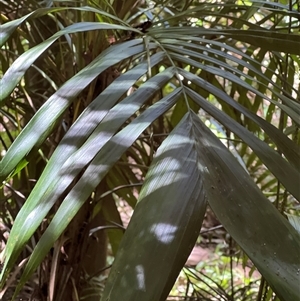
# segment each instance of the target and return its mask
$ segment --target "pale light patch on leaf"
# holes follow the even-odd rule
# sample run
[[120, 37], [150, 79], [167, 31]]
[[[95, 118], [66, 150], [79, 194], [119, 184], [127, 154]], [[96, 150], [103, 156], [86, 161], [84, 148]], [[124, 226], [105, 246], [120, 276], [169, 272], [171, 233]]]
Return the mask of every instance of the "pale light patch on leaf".
[[187, 114], [159, 147], [148, 172], [134, 213], [122, 240], [101, 300], [107, 300], [140, 301], [161, 301], [165, 300], [175, 281], [181, 269], [185, 263], [196, 241], [203, 219], [206, 208], [206, 199], [198, 166], [198, 162], [192, 126]]
[[300, 235], [300, 217], [298, 216], [286, 213], [285, 213], [287, 216], [290, 223], [296, 230]]

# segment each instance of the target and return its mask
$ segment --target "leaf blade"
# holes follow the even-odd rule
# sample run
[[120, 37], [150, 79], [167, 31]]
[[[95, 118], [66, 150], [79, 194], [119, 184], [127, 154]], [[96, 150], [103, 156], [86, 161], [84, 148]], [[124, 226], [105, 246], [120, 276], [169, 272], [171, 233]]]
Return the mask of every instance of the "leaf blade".
[[300, 255], [298, 251], [300, 248], [300, 236], [296, 231], [278, 211], [264, 196], [250, 177], [220, 141], [199, 119], [195, 114], [190, 114], [195, 125], [199, 151], [199, 160], [202, 165], [202, 172], [205, 190], [207, 194], [209, 203], [219, 220], [232, 236], [239, 245], [243, 248], [276, 293], [283, 300], [290, 301], [297, 300], [298, 297], [300, 276], [299, 277]]
[[[67, 196], [59, 208], [49, 226], [38, 243], [32, 254], [23, 274], [18, 289], [19, 289], [28, 278], [47, 253], [55, 241], [61, 234], [88, 197], [113, 165], [122, 155], [126, 150], [144, 130], [153, 121], [172, 106], [176, 101], [180, 94], [180, 89], [178, 89], [170, 94], [161, 101], [155, 104], [137, 118], [130, 124], [118, 133], [110, 140], [103, 147], [88, 166], [80, 179]], [[1, 278], [5, 274], [17, 257], [18, 253], [22, 250], [22, 246], [34, 231], [29, 223], [25, 224], [26, 220], [23, 224], [18, 221], [22, 228], [23, 239], [18, 236], [18, 241], [14, 240], [15, 235], [10, 235], [10, 249], [5, 253], [8, 253], [1, 275]], [[47, 201], [44, 205], [40, 202], [38, 205], [40, 210], [47, 205]], [[52, 188], [49, 193], [51, 198], [51, 193], [54, 193]], [[17, 236], [19, 231], [17, 228], [15, 231]], [[25, 232], [29, 236], [24, 238]], [[41, 200], [45, 201], [46, 196]], [[18, 250], [15, 248], [18, 243]], [[37, 227], [39, 222], [34, 226]]]
[[199, 175], [197, 164], [197, 156], [194, 146], [194, 142], [191, 136], [191, 125], [185, 116], [180, 123], [171, 133], [159, 148], [145, 180], [138, 203], [120, 246], [101, 300], [109, 299], [114, 300], [135, 301], [165, 300], [188, 256], [197, 238], [203, 219], [206, 207], [206, 200]]

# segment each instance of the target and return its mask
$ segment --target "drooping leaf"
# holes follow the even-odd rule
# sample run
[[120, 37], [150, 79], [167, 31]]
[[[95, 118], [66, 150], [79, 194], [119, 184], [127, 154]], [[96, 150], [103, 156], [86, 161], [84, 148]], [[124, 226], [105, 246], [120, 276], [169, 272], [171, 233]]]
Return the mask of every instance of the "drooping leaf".
[[[239, 111], [259, 125], [271, 138], [286, 157], [290, 161], [293, 166], [297, 166], [300, 159], [299, 147], [278, 129], [270, 123], [266, 121], [259, 116], [255, 114], [237, 102], [232, 99], [229, 95], [223, 91], [217, 88], [213, 85], [209, 83], [204, 81], [200, 78], [184, 70], [181, 70], [180, 73], [181, 74], [188, 79], [207, 90], [214, 95], [221, 99], [228, 104]], [[195, 92], [191, 94], [196, 95]], [[296, 195], [299, 193], [297, 191]]]
[[[50, 13], [68, 10], [91, 12], [105, 16], [109, 18], [117, 21], [124, 24], [125, 22], [115, 16], [104, 11], [100, 9], [98, 9], [88, 6], [84, 6], [80, 7], [55, 7], [43, 8], [39, 8], [28, 14], [18, 19], [7, 22], [5, 24], [1, 25], [0, 26], [0, 46], [2, 46], [9, 38], [14, 31], [24, 22], [31, 19], [41, 17]], [[133, 28], [127, 28], [127, 30], [136, 30]]]
[[[175, 38], [177, 34], [189, 36], [189, 35], [198, 36], [223, 36], [241, 41], [257, 46], [261, 47], [267, 50], [274, 51], [280, 51], [293, 54], [300, 55], [300, 35], [290, 33], [290, 34], [281, 33], [276, 31], [267, 30], [263, 28], [257, 30], [231, 29], [218, 29], [212, 28], [206, 29], [202, 27], [187, 27], [174, 27], [164, 28], [163, 30], [159, 30], [160, 37], [167, 38]], [[156, 33], [158, 30], [153, 28], [150, 32]]]
[[[129, 29], [124, 26], [115, 25], [111, 24], [91, 22], [83, 22], [81, 23], [76, 23], [66, 28], [61, 30], [45, 41], [34, 47], [30, 49], [24, 53], [17, 59], [14, 62], [6, 72], [3, 77], [0, 81], [1, 90], [0, 99], [0, 103], [11, 93], [27, 70], [41, 54], [45, 51], [60, 37], [66, 34], [81, 32], [92, 30], [115, 29]], [[82, 76], [83, 74], [87, 75], [86, 72], [90, 67], [95, 67], [93, 63], [92, 63], [83, 70], [80, 71], [77, 75]], [[78, 84], [73, 83], [73, 89], [77, 86], [82, 87]], [[95, 75], [94, 72], [89, 71], [91, 76]], [[63, 86], [66, 88], [67, 84]], [[70, 84], [70, 80], [68, 83]]]
[[[103, 71], [124, 59], [132, 56], [143, 51], [144, 47], [139, 41], [135, 40], [121, 45], [116, 45], [109, 48], [100, 55], [91, 63], [69, 80], [55, 93], [50, 97], [47, 101], [38, 111], [14, 141], [13, 143], [0, 163], [0, 177], [3, 181], [7, 175], [11, 172], [23, 157], [36, 145], [42, 143], [52, 130], [67, 107], [71, 104], [75, 97]], [[123, 47], [127, 47], [125, 52]]]
[[147, 175], [134, 213], [121, 243], [101, 300], [146, 301], [156, 300], [161, 301], [165, 300], [180, 271], [188, 257], [198, 235], [206, 208], [206, 200], [198, 167], [197, 153], [193, 136], [192, 126], [186, 115], [159, 148]]
[[297, 200], [300, 201], [299, 183], [298, 178], [299, 180], [300, 175], [299, 171], [292, 166], [273, 149], [267, 145], [267, 144], [256, 137], [250, 132], [234, 120], [218, 109], [193, 91], [188, 88], [186, 88], [188, 94], [206, 111], [212, 116], [220, 122], [227, 128], [238, 135], [241, 139], [245, 141], [249, 147], [251, 147], [256, 154], [269, 169], [283, 184], [287, 188], [290, 193], [294, 195]]
[[[119, 159], [126, 150], [151, 123], [168, 109], [173, 106], [180, 95], [180, 89], [177, 89], [159, 102], [156, 103], [108, 141], [103, 147], [95, 156], [77, 183], [68, 194], [57, 211], [49, 226], [39, 241], [30, 258], [26, 266], [19, 284], [18, 289], [25, 283], [44, 258], [54, 243], [63, 232], [89, 196], [111, 168]], [[32, 210], [30, 216], [25, 220], [23, 225], [14, 227], [14, 233], [10, 235], [10, 240], [5, 255], [7, 256], [1, 276], [3, 277], [11, 267], [24, 245], [38, 225], [32, 218], [35, 214], [37, 219], [41, 217], [38, 210]], [[57, 193], [55, 186], [48, 187], [47, 197], [51, 200], [53, 194]], [[22, 240], [13, 240], [13, 237], [20, 236], [20, 227], [22, 228]], [[64, 182], [69, 181], [67, 173], [63, 179], [64, 173], [59, 176], [63, 178], [60, 180]], [[37, 208], [41, 210], [45, 199], [42, 199]]]
[[195, 114], [191, 113], [191, 121], [194, 125], [202, 177], [204, 187], [210, 206], [220, 221], [229, 233], [244, 250], [279, 297], [285, 301], [293, 301], [299, 299], [299, 287], [300, 277], [299, 273], [300, 261], [300, 236], [296, 231], [261, 192], [250, 177], [227, 149], [219, 140], [200, 120]]
[[[300, 107], [293, 95], [299, 96], [296, 74], [299, 61], [296, 55], [290, 56], [279, 51], [295, 52], [299, 50], [298, 27], [299, 14], [296, 3], [289, 7], [287, 1], [278, 2], [254, 1], [242, 3], [194, 1], [192, 8], [189, 1], [164, 1], [161, 11], [155, 13], [157, 21], [144, 38], [144, 44], [137, 53], [125, 58], [125, 70], [141, 63], [135, 57], [146, 54], [150, 62], [155, 55], [166, 59], [149, 74], [147, 81], [155, 74], [171, 66], [185, 69], [187, 75], [177, 69], [181, 76], [171, 80], [170, 86], [155, 94], [155, 98], [158, 102], [179, 84], [181, 88], [180, 104], [176, 108], [172, 126], [176, 125], [190, 106], [197, 111], [200, 104], [205, 113], [220, 121], [220, 126], [224, 131], [228, 129], [241, 138], [241, 161], [246, 159], [248, 168], [262, 170], [264, 163], [268, 168], [256, 181], [262, 180], [261, 191], [278, 180], [295, 196], [299, 197], [298, 183], [299, 149], [297, 142]], [[118, 116], [126, 117], [121, 108], [111, 109], [125, 94], [129, 87], [139, 88], [141, 81], [137, 82], [138, 75], [144, 74], [144, 68], [122, 74], [104, 93], [97, 97], [66, 135], [50, 160], [44, 155], [47, 167], [23, 207], [24, 220], [18, 216], [12, 231], [14, 239], [10, 240], [8, 248], [12, 255], [11, 262], [5, 267], [10, 270], [16, 262], [16, 254], [24, 248], [26, 242], [57, 199], [74, 179], [79, 180], [76, 190], [60, 208], [59, 214], [43, 239], [46, 243], [44, 248], [39, 245], [21, 281], [30, 275], [60, 232], [69, 221], [78, 209], [83, 203], [87, 192], [91, 193], [96, 181], [112, 166], [115, 153], [110, 151], [116, 147], [119, 155], [138, 132], [139, 126], [135, 123], [134, 131], [123, 131], [124, 136], [115, 136], [116, 128], [125, 126]], [[118, 24], [125, 24], [124, 28], [109, 26], [112, 30], [117, 29], [116, 35], [125, 30], [134, 30], [121, 20], [102, 11], [88, 7], [54, 7], [47, 9], [37, 9], [34, 13], [0, 26], [0, 40], [7, 43], [0, 55], [3, 72], [8, 69], [12, 61], [22, 57], [22, 53], [27, 46], [36, 43], [35, 33], [42, 33], [38, 40], [45, 38], [44, 32], [34, 26], [41, 23], [46, 24], [41, 16], [47, 15], [55, 20], [70, 45], [65, 48], [64, 37], [59, 40], [60, 54], [54, 47], [36, 59], [46, 57], [52, 61], [56, 56], [70, 51], [69, 46], [74, 44], [75, 64], [80, 65], [80, 51], [87, 46], [96, 52], [108, 30], [89, 32], [94, 27], [86, 23], [86, 33], [77, 35], [75, 24], [75, 34], [69, 34], [64, 27], [82, 20], [87, 21], [109, 22], [116, 19]], [[51, 105], [58, 114], [53, 115], [49, 107], [49, 116], [41, 114], [39, 122], [33, 123], [30, 129], [8, 152], [5, 157], [7, 164], [2, 180], [9, 174], [14, 186], [28, 191], [28, 177], [36, 179], [46, 164], [39, 164], [35, 155], [38, 148], [40, 153], [46, 145], [41, 143], [46, 139], [52, 143], [51, 130], [59, 122], [57, 118], [68, 107], [59, 99]], [[19, 117], [16, 109], [22, 101], [22, 108], [28, 115], [26, 96], [35, 92], [35, 86], [25, 79], [25, 86], [21, 85], [0, 104], [8, 107], [17, 117], [12, 118], [17, 128], [10, 137], [9, 146], [21, 127], [17, 122], [21, 119], [27, 122], [28, 118]], [[143, 13], [152, 19], [152, 8], [140, 7], [138, 14], [130, 14], [135, 7], [136, 0], [120, 1], [102, 2], [106, 9], [129, 22], [144, 18]], [[158, 130], [162, 137], [167, 132], [171, 113], [160, 117]], [[111, 184], [121, 185], [122, 181], [132, 181], [130, 175], [125, 173], [122, 165], [122, 175], [110, 173], [119, 178]], [[33, 104], [39, 103], [38, 108], [49, 96], [49, 91], [42, 91], [44, 98], [34, 93]], [[148, 144], [143, 155], [137, 154], [143, 167], [152, 160], [152, 153], [148, 159]], [[271, 123], [278, 112], [282, 112], [283, 120], [280, 129]], [[84, 84], [81, 91], [89, 84], [81, 74], [73, 84], [80, 90], [79, 84]], [[61, 89], [60, 97], [67, 93], [69, 105], [77, 92]], [[55, 81], [46, 63], [39, 71], [49, 75], [49, 82]], [[293, 133], [285, 131], [290, 116], [293, 120]], [[264, 99], [273, 100], [266, 117]], [[11, 13], [19, 17], [24, 11], [31, 11], [32, 5], [21, 10]], [[122, 48], [122, 52], [139, 45], [133, 41]], [[17, 1], [1, 1], [9, 10]], [[136, 152], [136, 147], [123, 154], [122, 160]], [[91, 68], [86, 72], [94, 71], [97, 77], [102, 66]], [[77, 175], [80, 170], [84, 172], [87, 167], [88, 171], [81, 180]], [[20, 78], [11, 74], [12, 84], [16, 84]], [[37, 5], [51, 5], [53, 1], [41, 1]], [[222, 111], [213, 106], [217, 101], [222, 105]], [[138, 114], [149, 109], [144, 103]], [[178, 100], [178, 90], [169, 97]], [[21, 74], [26, 64], [15, 69]], [[43, 122], [43, 117], [48, 117], [49, 128]], [[148, 47], [148, 40], [153, 41], [154, 48]], [[2, 86], [11, 87], [8, 79]], [[145, 96], [141, 93], [136, 99], [129, 99], [134, 101]], [[267, 179], [271, 171], [274, 176], [271, 180]], [[54, 66], [57, 73], [61, 70], [59, 66]], [[58, 29], [48, 28], [52, 34]], [[9, 127], [4, 124], [5, 131], [10, 132]], [[29, 160], [28, 170], [23, 169]], [[101, 151], [97, 160], [92, 159]], [[258, 22], [252, 22], [259, 14]], [[20, 25], [18, 32], [11, 33]], [[54, 5], [65, 5], [59, 1]], [[276, 154], [276, 147], [282, 155]], [[5, 144], [0, 135], [0, 143]], [[132, 136], [128, 141], [127, 133]], [[61, 80], [57, 86], [63, 86]], [[155, 87], [156, 92], [162, 87]], [[24, 182], [19, 181], [19, 174]], [[66, 13], [61, 10], [72, 10]], [[74, 167], [78, 162], [78, 170]], [[191, 99], [185, 99], [187, 94]], [[184, 107], [184, 113], [179, 111]], [[21, 97], [16, 101], [15, 96]], [[286, 135], [293, 136], [293, 140]]]

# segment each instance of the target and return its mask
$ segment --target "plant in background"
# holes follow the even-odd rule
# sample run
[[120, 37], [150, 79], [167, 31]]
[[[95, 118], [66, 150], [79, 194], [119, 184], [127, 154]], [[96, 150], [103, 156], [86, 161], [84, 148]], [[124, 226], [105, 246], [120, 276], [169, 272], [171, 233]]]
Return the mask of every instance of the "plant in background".
[[[299, 66], [300, 62], [299, 3], [290, 0], [273, 3], [266, 1], [79, 1], [74, 5], [68, 1], [25, 1], [2, 2], [0, 45], [1, 76], [0, 89], [1, 156], [0, 171], [2, 186], [1, 206], [2, 254], [3, 267], [1, 274], [2, 296], [12, 288], [15, 296], [43, 300], [131, 300], [145, 301], [165, 300], [197, 239], [208, 204], [221, 223], [263, 276], [256, 301], [274, 293], [280, 300], [293, 301], [299, 298], [300, 244], [299, 235], [283, 214], [295, 214], [296, 203], [299, 199], [299, 113]], [[122, 203], [135, 209], [126, 231], [119, 210]], [[239, 300], [240, 289], [231, 286], [227, 300]], [[104, 281], [107, 257], [115, 257], [108, 279]]]

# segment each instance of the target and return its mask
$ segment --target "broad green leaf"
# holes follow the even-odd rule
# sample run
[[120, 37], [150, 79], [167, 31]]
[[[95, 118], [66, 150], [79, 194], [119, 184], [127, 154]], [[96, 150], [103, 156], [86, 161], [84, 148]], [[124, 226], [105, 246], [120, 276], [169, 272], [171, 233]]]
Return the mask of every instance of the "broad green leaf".
[[210, 205], [219, 220], [237, 243], [242, 247], [275, 292], [284, 301], [296, 301], [299, 297], [299, 286], [300, 278], [299, 274], [300, 260], [300, 236], [297, 232], [255, 185], [253, 181], [228, 150], [219, 140], [200, 120], [198, 116], [191, 112], [190, 118], [194, 126], [204, 188]]
[[[10, 21], [2, 25], [0, 25], [0, 47], [8, 40], [10, 36], [16, 29], [18, 27], [24, 22], [31, 19], [41, 17], [49, 13], [57, 12], [65, 10], [76, 10], [81, 11], [92, 12], [105, 16], [109, 18], [117, 21], [124, 24], [124, 21], [123, 21], [115, 16], [108, 13], [102, 10], [87, 6], [82, 6], [84, 7], [59, 7], [43, 8], [39, 8], [28, 14], [18, 19]], [[132, 30], [137, 31], [136, 29], [132, 28], [126, 28], [128, 29], [122, 28], [125, 30]]]
[[[48, 39], [44, 41], [38, 45], [30, 49], [17, 58], [6, 72], [3, 77], [0, 81], [1, 90], [0, 99], [0, 104], [10, 94], [19, 82], [24, 75], [27, 70], [43, 53], [45, 51], [59, 38], [64, 35], [78, 32], [82, 32], [94, 30], [100, 30], [107, 29], [114, 30], [119, 29], [128, 30], [128, 28], [124, 26], [103, 23], [89, 22], [82, 22], [80, 23], [76, 23], [65, 28], [61, 30]], [[90, 65], [79, 72], [77, 76], [81, 75], [86, 74], [87, 69], [94, 66], [95, 60]], [[95, 74], [91, 71], [92, 75]], [[69, 89], [72, 87], [68, 87]]]
[[[53, 244], [90, 194], [107, 172], [117, 180], [111, 182], [111, 189], [125, 181], [134, 183], [130, 175], [124, 172], [123, 165], [121, 175], [113, 172], [114, 164], [122, 154], [125, 159], [133, 152], [140, 156], [135, 147], [124, 154], [125, 149], [156, 116], [168, 127], [172, 112], [163, 116], [167, 106], [177, 104], [174, 116], [179, 120], [188, 110], [186, 104], [202, 108], [207, 113], [221, 122], [222, 129], [229, 129], [242, 139], [242, 156], [252, 148], [253, 153], [246, 155], [248, 167], [261, 169], [264, 163], [267, 171], [255, 180], [261, 182], [260, 191], [271, 186], [274, 190], [274, 181], [279, 181], [299, 200], [299, 168], [300, 155], [297, 143], [300, 109], [299, 103], [293, 99], [298, 97], [296, 77], [299, 60], [296, 55], [286, 55], [291, 52], [299, 54], [299, 15], [296, 2], [289, 6], [289, 2], [284, 0], [280, 3], [263, 1], [229, 2], [223, 3], [193, 2], [192, 8], [188, 1], [163, 3], [161, 11], [154, 7], [157, 20], [145, 35], [144, 44], [137, 40], [118, 45], [112, 46], [85, 69], [53, 95], [35, 116], [6, 154], [0, 165], [0, 180], [6, 180], [8, 175], [15, 188], [19, 186], [21, 177], [14, 177], [29, 162], [28, 175], [40, 175], [35, 169], [36, 153], [48, 136], [51, 141], [51, 130], [59, 123], [59, 119], [73, 100], [96, 77], [108, 67], [114, 67], [120, 54], [126, 60], [120, 64], [120, 74], [128, 70], [95, 99], [66, 134], [54, 153], [15, 221], [5, 253], [6, 259], [2, 275], [13, 270], [21, 251], [25, 248], [26, 243], [57, 200], [63, 203], [43, 237], [43, 243], [38, 244], [21, 280], [19, 288], [35, 269]], [[130, 14], [135, 0], [121, 1], [114, 0], [110, 3], [102, 2], [105, 7], [120, 18], [90, 7], [55, 7], [37, 10], [23, 17], [0, 26], [0, 43], [8, 42], [0, 56], [4, 70], [8, 70], [0, 84], [4, 88], [2, 105], [15, 113], [16, 99], [8, 91], [34, 92], [30, 84], [18, 89], [17, 84], [34, 61], [48, 54], [51, 60], [56, 57], [55, 46], [48, 53], [48, 48], [61, 33], [74, 48], [78, 60], [80, 53], [76, 51], [87, 46], [99, 33], [92, 28], [103, 23], [103, 37], [116, 29], [118, 34], [125, 30], [140, 32], [119, 19], [126, 16], [128, 22], [144, 18], [143, 13], [152, 16], [152, 8], [143, 8], [136, 14]], [[45, 42], [23, 54], [22, 40], [31, 45], [35, 43], [34, 28], [43, 18], [36, 23], [34, 18], [48, 15], [58, 22], [58, 27], [62, 30]], [[130, 97], [125, 96], [128, 88], [134, 86], [138, 78], [144, 74], [147, 66], [130, 70], [134, 65], [142, 65], [139, 57], [146, 57], [152, 61], [154, 57], [160, 62], [153, 74], [172, 66], [162, 77], [151, 80], [151, 71], [146, 82], [154, 87], [145, 85]], [[209, 147], [198, 144], [196, 132], [199, 126], [191, 113], [182, 123], [191, 128], [191, 141], [195, 146], [197, 156], [203, 149], [208, 150], [215, 140], [208, 135], [199, 136], [209, 141]], [[216, 162], [225, 170], [224, 175], [231, 176], [227, 169], [234, 173], [236, 161], [223, 165], [223, 145], [218, 150], [219, 158], [213, 151], [204, 157], [212, 165]], [[234, 183], [227, 187], [228, 178], [222, 180], [226, 190], [232, 187], [246, 190], [247, 180], [243, 181], [243, 174], [238, 171]], [[283, 121], [279, 130], [270, 123], [277, 112], [282, 112]], [[162, 107], [155, 113], [148, 112], [147, 98], [151, 104], [153, 97]], [[172, 88], [164, 88], [164, 83], [178, 71], [182, 76], [172, 79]], [[250, 192], [250, 204], [267, 201], [254, 194]], [[266, 113], [264, 103], [268, 97], [272, 102], [265, 120], [259, 116]], [[291, 116], [295, 130], [289, 133], [280, 131], [288, 125]], [[164, 99], [165, 105], [161, 102], [162, 95], [171, 91], [179, 84], [181, 88]], [[144, 163], [152, 160], [152, 153], [147, 159], [148, 147], [139, 159]], [[226, 192], [217, 201], [217, 211], [224, 208], [218, 204], [233, 191]], [[129, 113], [136, 110], [139, 117], [125, 128], [125, 124], [134, 119]], [[222, 111], [213, 106], [207, 99], [220, 102]], [[167, 280], [161, 295], [166, 294], [172, 280]], [[55, 5], [73, 5], [71, 1], [56, 1]], [[99, 23], [73, 23], [80, 20], [98, 20]], [[66, 53], [65, 43], [61, 37], [60, 53]], [[22, 110], [26, 111], [26, 99], [21, 96]], [[173, 7], [165, 8], [165, 4], [171, 6], [175, 4], [182, 9], [180, 13]], [[116, 26], [108, 24], [112, 19], [125, 26]], [[10, 145], [19, 130], [8, 136]], [[206, 189], [210, 190], [211, 178], [205, 179]], [[273, 266], [269, 274], [276, 270], [268, 252], [266, 256]], [[271, 173], [275, 175], [272, 181], [263, 179]], [[51, 83], [54, 74], [45, 69]], [[145, 199], [152, 199], [145, 186]], [[260, 239], [262, 234], [250, 238], [247, 233], [248, 240]], [[119, 236], [113, 246], [114, 252], [118, 248]], [[19, 57], [11, 68], [7, 69], [15, 57]], [[94, 45], [94, 51], [101, 42], [100, 37]], [[245, 120], [245, 128], [235, 120]], [[5, 7], [11, 7], [10, 1], [3, 1]], [[65, 9], [73, 11], [69, 14], [59, 12]], [[106, 301], [114, 301], [109, 292]], [[200, 77], [204, 70], [210, 77]], [[192, 22], [194, 26], [186, 26], [186, 20]], [[269, 290], [267, 298], [271, 299], [273, 291]], [[11, 119], [17, 122], [20, 117], [16, 115]], [[257, 95], [248, 97], [248, 90]], [[37, 5], [44, 5], [50, 1], [42, 1]], [[281, 251], [279, 263], [284, 259]], [[260, 247], [259, 252], [264, 253], [264, 247]], [[262, 140], [258, 139], [253, 133], [257, 133]], [[72, 27], [63, 28], [72, 22]], [[180, 108], [185, 108], [185, 113], [180, 112]], [[277, 147], [282, 157], [273, 148]], [[278, 286], [275, 278], [272, 285]], [[237, 231], [242, 229], [240, 221]], [[243, 193], [237, 192], [236, 199]], [[116, 301], [123, 300], [122, 294]], [[148, 45], [148, 39], [155, 42]], [[185, 98], [178, 106], [178, 100]], [[258, 14], [257, 22], [252, 22]], [[19, 27], [19, 32], [11, 35]], [[185, 135], [183, 143], [189, 139]], [[52, 33], [58, 29], [50, 28]], [[16, 11], [15, 16], [23, 13]], [[187, 68], [183, 73], [180, 68]], [[30, 11], [31, 6], [24, 9]], [[171, 159], [166, 155], [163, 159]], [[151, 178], [148, 182], [156, 182]], [[5, 127], [6, 132], [12, 132]], [[174, 270], [171, 279], [176, 274]]]
[[241, 139], [245, 141], [250, 148], [252, 148], [255, 153], [268, 168], [276, 177], [287, 189], [290, 193], [294, 195], [296, 199], [300, 200], [299, 181], [300, 175], [299, 171], [292, 166], [275, 151], [264, 142], [259, 139], [246, 129], [237, 122], [221, 111], [214, 106], [205, 99], [198, 95], [193, 91], [186, 87], [187, 94], [194, 100], [207, 112], [226, 127], [239, 136]]
[[[258, 69], [246, 61], [251, 61], [255, 66], [259, 63], [244, 53], [234, 48], [215, 41], [204, 40], [202, 41], [215, 46], [221, 49], [225, 48], [227, 52], [215, 49], [215, 47], [210, 48], [203, 46], [197, 44], [199, 43], [189, 43], [185, 41], [186, 37], [178, 37], [178, 40], [172, 40], [168, 39], [164, 40], [160, 40], [166, 50], [170, 50], [183, 55], [189, 55], [190, 57], [194, 57], [200, 61], [204, 60], [211, 65], [223, 67], [226, 70], [232, 71], [231, 73], [239, 75], [248, 79], [253, 83], [258, 83], [266, 88], [270, 89], [278, 98], [283, 100], [285, 104], [289, 106], [294, 110], [300, 114], [300, 106], [292, 100], [292, 96], [288, 97], [282, 95], [274, 89], [269, 88], [270, 83], [279, 90], [282, 88], [278, 85]], [[241, 70], [230, 65], [227, 61], [231, 61], [237, 64]], [[206, 66], [197, 62], [197, 67], [206, 69]], [[243, 72], [243, 67], [249, 69], [249, 73]], [[242, 57], [241, 59], [230, 53], [236, 54]], [[182, 56], [177, 56], [179, 61], [182, 61]], [[257, 77], [249, 76], [251, 72]], [[267, 68], [270, 72], [274, 73], [272, 69]], [[193, 38], [193, 41], [201, 40]], [[206, 53], [210, 53], [212, 55], [207, 55]], [[263, 95], [261, 92], [260, 94], [261, 98]], [[224, 75], [228, 76], [224, 71]], [[196, 50], [190, 50], [190, 48], [194, 49]], [[183, 47], [177, 47], [179, 46], [185, 46]], [[187, 63], [193, 62], [191, 61]]]
[[[285, 105], [273, 100], [265, 95], [261, 93], [239, 77], [231, 73], [226, 70], [221, 69], [221, 68], [208, 65], [201, 64], [194, 60], [181, 55], [170, 53], [171, 57], [176, 59], [189, 65], [192, 65], [215, 75], [229, 80], [234, 83], [235, 83], [244, 88], [260, 96], [264, 99], [266, 99], [277, 106], [289, 115], [296, 123], [300, 125], [300, 107], [298, 107], [298, 110], [294, 110]], [[244, 73], [244, 77], [249, 78], [249, 76]], [[233, 69], [232, 67], [228, 67], [228, 69]]]
[[[175, 127], [180, 121], [187, 112], [188, 110], [184, 97], [182, 99], [178, 101], [172, 113], [171, 122], [172, 126]], [[189, 105], [190, 109], [192, 109], [196, 112], [198, 112], [200, 108], [199, 107], [195, 102], [190, 102]]]
[[8, 22], [2, 25], [0, 25], [0, 47], [2, 47], [4, 43], [8, 40], [11, 34], [15, 31], [17, 27], [21, 24], [28, 18], [35, 13], [33, 12], [32, 12], [27, 15], [26, 15], [19, 19]]
[[272, 51], [283, 52], [293, 54], [300, 55], [300, 36], [295, 34], [291, 34], [275, 32], [270, 30], [232, 30], [223, 30], [221, 34], [223, 34], [231, 38], [249, 43], [256, 46]]
[[[53, 154], [50, 159], [38, 182], [33, 189], [32, 194], [36, 200], [39, 200], [50, 184], [52, 182], [57, 178], [61, 167], [72, 154], [81, 147], [97, 126], [109, 112], [111, 108], [120, 98], [141, 76], [147, 72], [148, 66], [147, 62], [141, 62], [139, 65], [120, 76], [97, 97], [93, 101], [76, 120], [72, 126], [65, 135]], [[150, 58], [150, 66], [153, 67], [163, 59], [163, 53], [157, 53]], [[25, 134], [23, 142], [28, 141]], [[72, 140], [72, 144], [67, 142]], [[24, 163], [20, 168], [21, 168], [26, 164]], [[36, 206], [35, 202], [32, 208]], [[31, 203], [30, 199], [27, 203]], [[21, 147], [22, 143], [18, 146]]]
[[[59, 160], [60, 165], [55, 162], [51, 161], [55, 165], [54, 174], [50, 177], [51, 181], [46, 177], [42, 176], [41, 181], [45, 186], [37, 183], [37, 188], [33, 190], [27, 201], [22, 207], [11, 231], [4, 255], [6, 259], [4, 267], [1, 275], [10, 268], [22, 250], [25, 244], [37, 228], [51, 208], [54, 204], [65, 191], [83, 168], [85, 168], [95, 156], [107, 143], [115, 133], [131, 115], [135, 113], [147, 100], [155, 95], [158, 91], [174, 74], [174, 69], [170, 68], [158, 74], [145, 83], [134, 93], [112, 108], [98, 125], [96, 124], [93, 132], [82, 146], [77, 145], [78, 149], [75, 151], [74, 146], [66, 149], [69, 157], [65, 157], [65, 162]], [[169, 105], [168, 99], [175, 100], [178, 90], [169, 95], [159, 108], [163, 107], [164, 102]], [[63, 139], [60, 145], [70, 144], [70, 139], [74, 140], [78, 135], [72, 136], [68, 135], [67, 139]], [[76, 129], [72, 134], [78, 133]], [[147, 116], [146, 112], [142, 117]], [[149, 110], [149, 115], [153, 110]], [[83, 143], [81, 138], [79, 142]], [[54, 168], [53, 166], [50, 171]]]
[[206, 200], [198, 167], [198, 156], [195, 145], [192, 125], [185, 116], [159, 148], [147, 174], [136, 208], [121, 243], [101, 300], [146, 301], [161, 301], [165, 300], [194, 245], [200, 229], [206, 208]]
[[[247, 117], [252, 120], [260, 126], [269, 136], [272, 139], [279, 149], [286, 157], [291, 163], [295, 167], [299, 166], [300, 155], [299, 151], [299, 147], [278, 129], [271, 124], [249, 110], [235, 101], [228, 95], [223, 91], [217, 88], [213, 85], [207, 82], [191, 73], [181, 69], [180, 72], [181, 75], [195, 83], [204, 89], [205, 89], [231, 106], [242, 113]], [[218, 121], [222, 123], [222, 119]]]
[[[172, 107], [180, 95], [181, 90], [177, 89], [160, 101], [156, 103], [143, 113], [106, 143], [103, 148], [99, 151], [84, 172], [82, 176], [63, 201], [45, 232], [37, 244], [26, 266], [21, 278], [18, 289], [25, 283], [47, 254], [54, 243], [59, 237], [84, 203], [88, 197], [93, 191], [111, 168], [119, 159], [126, 150], [151, 123], [162, 114]], [[22, 230], [27, 231], [31, 231], [29, 222], [23, 226]], [[17, 241], [12, 241], [11, 246], [15, 245]], [[3, 271], [6, 267], [5, 264]]]
[[191, 27], [187, 26], [177, 27], [173, 26], [168, 28], [160, 29], [162, 28], [152, 29], [148, 32], [155, 34], [161, 38], [176, 38], [176, 35], [197, 36], [223, 36], [236, 40], [246, 42], [253, 45], [263, 48], [270, 51], [276, 51], [300, 55], [300, 36], [296, 34], [290, 33], [282, 33], [262, 28], [258, 30], [254, 30], [226, 29], [217, 29], [211, 28], [207, 29], [200, 27]]
[[[37, 144], [42, 143], [52, 130], [67, 107], [71, 104], [75, 97], [103, 71], [126, 58], [130, 57], [136, 54], [143, 52], [144, 48], [143, 44], [135, 45], [140, 43], [140, 41], [136, 40], [127, 42], [121, 45], [117, 45], [110, 47], [100, 55], [91, 63], [69, 80], [55, 93], [47, 101], [38, 111], [18, 136], [13, 143], [0, 163], [0, 179], [4, 180], [7, 175], [14, 169], [19, 162]], [[126, 47], [126, 51], [124, 51], [124, 47]]]

